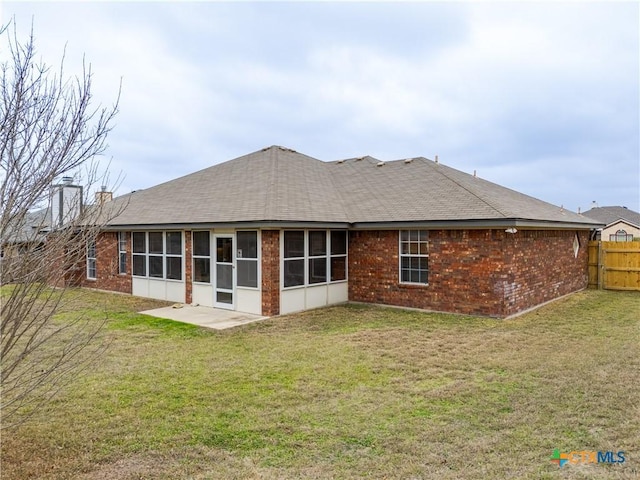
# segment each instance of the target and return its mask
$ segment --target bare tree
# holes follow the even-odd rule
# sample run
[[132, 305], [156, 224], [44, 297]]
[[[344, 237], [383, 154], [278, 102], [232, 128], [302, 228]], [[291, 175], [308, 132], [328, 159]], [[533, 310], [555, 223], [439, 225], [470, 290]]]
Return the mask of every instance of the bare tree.
[[[25, 42], [19, 42], [14, 20], [14, 27], [1, 29], [0, 36], [6, 46], [0, 53], [7, 59], [3, 64], [0, 91], [0, 240], [3, 252], [0, 267], [0, 389], [1, 428], [8, 428], [25, 419], [46, 401], [103, 347], [96, 339], [102, 323], [73, 313], [73, 308], [63, 291], [85, 272], [87, 251], [108, 216], [100, 204], [90, 204], [88, 196], [96, 182], [104, 182], [97, 159], [105, 150], [107, 137], [118, 109], [118, 100], [110, 108], [92, 107], [92, 70], [83, 63], [82, 75], [65, 79], [63, 55], [58, 69], [54, 70], [37, 59], [33, 31]], [[70, 182], [82, 186], [65, 192], [64, 200], [56, 202], [57, 196]], [[62, 176], [69, 177], [57, 187], [51, 188]], [[67, 311], [67, 316], [63, 321], [55, 315]]]

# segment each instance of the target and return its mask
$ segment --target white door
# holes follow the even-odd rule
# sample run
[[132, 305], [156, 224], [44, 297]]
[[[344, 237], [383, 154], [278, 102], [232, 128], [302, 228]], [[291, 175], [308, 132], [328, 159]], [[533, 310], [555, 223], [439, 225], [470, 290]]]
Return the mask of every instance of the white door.
[[215, 307], [234, 310], [234, 289], [235, 281], [234, 277], [233, 250], [233, 235], [214, 235], [215, 249], [215, 274], [214, 303]]

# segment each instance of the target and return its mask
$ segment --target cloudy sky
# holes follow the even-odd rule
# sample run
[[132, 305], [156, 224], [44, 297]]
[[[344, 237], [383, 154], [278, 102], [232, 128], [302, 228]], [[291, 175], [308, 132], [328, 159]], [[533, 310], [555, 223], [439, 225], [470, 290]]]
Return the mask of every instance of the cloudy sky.
[[[640, 211], [640, 65], [639, 2], [516, 2], [393, 3], [343, 2], [207, 2], [116, 3], [6, 2], [0, 3], [3, 24], [15, 17], [19, 35], [24, 38], [33, 22], [38, 51], [46, 63], [57, 65], [66, 45], [67, 73], [76, 72], [84, 55], [93, 68], [95, 102], [111, 105], [122, 81], [120, 110], [106, 156], [112, 172], [125, 175], [117, 194], [145, 188], [272, 145], [283, 145], [324, 161], [366, 155], [385, 160], [424, 156], [470, 173], [573, 210], [590, 208], [593, 199], [600, 205], [624, 205]], [[0, 58], [6, 59], [6, 42], [0, 44]]]

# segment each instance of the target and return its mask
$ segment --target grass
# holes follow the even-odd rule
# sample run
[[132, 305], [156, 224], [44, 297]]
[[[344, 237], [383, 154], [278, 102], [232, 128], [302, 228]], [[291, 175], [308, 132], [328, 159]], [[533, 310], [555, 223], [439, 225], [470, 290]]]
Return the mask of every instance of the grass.
[[[640, 473], [640, 294], [586, 290], [510, 321], [353, 305], [336, 307], [280, 317], [229, 331], [217, 332], [137, 314], [141, 299], [77, 290], [73, 303], [75, 311], [99, 305], [109, 313], [106, 335], [111, 338], [110, 349], [95, 367], [30, 423], [2, 436], [2, 478], [27, 479], [320, 478], [543, 478], [637, 478]], [[625, 464], [554, 465], [549, 460], [555, 447], [563, 451], [625, 451]]]

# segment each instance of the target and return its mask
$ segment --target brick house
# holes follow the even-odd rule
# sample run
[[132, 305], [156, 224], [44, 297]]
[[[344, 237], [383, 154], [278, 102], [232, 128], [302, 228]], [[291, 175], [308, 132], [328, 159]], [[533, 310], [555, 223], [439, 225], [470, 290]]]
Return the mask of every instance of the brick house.
[[105, 228], [88, 251], [85, 286], [184, 303], [191, 303], [271, 316], [351, 301], [500, 317], [508, 316], [587, 287], [587, 243], [590, 229], [599, 225], [593, 220], [421, 157], [388, 162], [366, 157], [324, 162], [282, 147], [273, 146], [154, 187], [119, 197], [108, 203], [120, 213]]
[[640, 238], [640, 213], [634, 211], [623, 206], [609, 206], [599, 207], [595, 206], [582, 214], [589, 218], [591, 218], [605, 225], [596, 231], [596, 238], [603, 241], [623, 241], [625, 242]]

